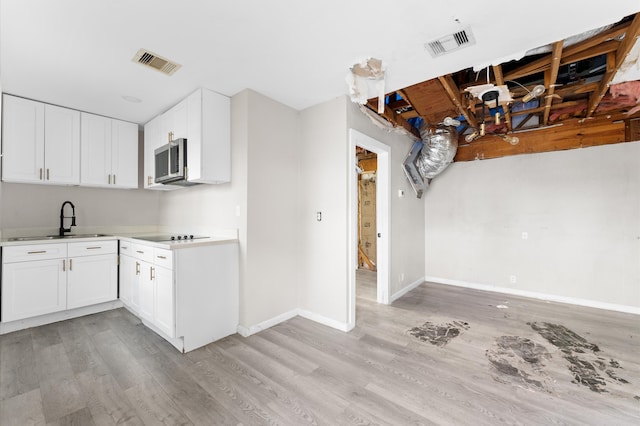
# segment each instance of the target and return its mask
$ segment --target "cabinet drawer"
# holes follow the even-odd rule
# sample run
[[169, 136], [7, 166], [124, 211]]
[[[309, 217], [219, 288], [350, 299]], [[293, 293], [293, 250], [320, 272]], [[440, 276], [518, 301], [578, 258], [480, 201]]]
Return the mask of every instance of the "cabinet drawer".
[[131, 256], [133, 256], [134, 251], [133, 250], [133, 243], [126, 241], [122, 241], [122, 239], [119, 243], [119, 250], [120, 254]]
[[132, 250], [131, 255], [135, 258], [144, 261], [152, 263], [154, 256], [154, 248], [148, 246], [137, 244], [131, 244]]
[[173, 252], [170, 250], [155, 248], [154, 251], [154, 257], [153, 261], [155, 265], [163, 267], [169, 269], [173, 269]]
[[105, 241], [94, 241], [74, 242], [68, 244], [68, 258], [76, 257], [106, 254], [113, 254], [117, 253], [117, 240], [109, 240]]
[[67, 257], [67, 243], [61, 243], [59, 244], [44, 244], [30, 245], [12, 246], [2, 247], [2, 260], [3, 264], [16, 262], [63, 258]]

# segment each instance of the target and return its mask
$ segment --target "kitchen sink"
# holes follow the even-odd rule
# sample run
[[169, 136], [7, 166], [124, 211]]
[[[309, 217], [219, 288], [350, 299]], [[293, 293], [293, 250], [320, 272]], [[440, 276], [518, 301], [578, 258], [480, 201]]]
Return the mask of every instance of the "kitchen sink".
[[9, 238], [8, 241], [28, 241], [45, 240], [49, 240], [54, 239], [60, 237], [54, 236], [33, 236], [29, 237], [19, 237]]
[[52, 236], [50, 237], [62, 239], [75, 238], [91, 238], [104, 237], [108, 237], [112, 235], [104, 234], [66, 234], [68, 235], [60, 236]]
[[62, 236], [57, 235], [37, 236], [19, 237], [9, 238], [8, 241], [33, 241], [42, 240], [65, 239], [88, 238], [108, 237], [112, 235], [104, 234], [70, 234]]

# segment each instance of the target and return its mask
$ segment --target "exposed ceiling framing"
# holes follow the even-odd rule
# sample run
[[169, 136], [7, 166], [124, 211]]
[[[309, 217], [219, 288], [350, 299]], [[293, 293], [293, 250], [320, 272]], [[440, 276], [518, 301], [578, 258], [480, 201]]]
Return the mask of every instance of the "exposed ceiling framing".
[[[629, 123], [640, 118], [640, 111], [628, 114], [640, 101], [640, 81], [636, 81], [638, 90], [638, 99], [631, 93], [616, 97], [609, 92], [612, 81], [639, 39], [640, 31], [640, 13], [628, 17], [588, 38], [570, 45], [561, 39], [551, 44], [546, 52], [528, 55], [519, 60], [495, 65], [479, 72], [468, 69], [422, 82], [388, 94], [385, 112], [381, 115], [396, 126], [401, 126], [416, 135], [420, 134], [416, 128], [420, 123], [434, 125], [442, 122], [445, 117], [456, 117], [461, 121], [459, 146], [455, 161], [492, 158], [525, 153], [542, 152], [629, 141]], [[490, 114], [486, 114], [487, 104], [464, 89], [484, 84], [506, 85], [513, 101], [499, 109], [501, 120], [495, 120], [495, 102]], [[465, 141], [465, 135], [479, 128], [483, 116], [487, 134], [469, 142]], [[523, 98], [538, 85], [544, 85], [545, 93], [524, 104]], [[504, 137], [509, 134], [517, 137], [519, 142], [513, 145], [505, 142]], [[375, 108], [376, 100], [371, 100], [368, 106]]]

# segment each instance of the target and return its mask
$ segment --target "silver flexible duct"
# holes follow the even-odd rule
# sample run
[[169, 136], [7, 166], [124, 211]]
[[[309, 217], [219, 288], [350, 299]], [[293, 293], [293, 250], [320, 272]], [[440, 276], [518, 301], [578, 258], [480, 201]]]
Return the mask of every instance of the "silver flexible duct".
[[457, 150], [458, 142], [458, 134], [455, 126], [448, 126], [441, 124], [434, 128], [424, 128], [419, 131], [424, 144], [420, 153], [416, 161], [416, 165], [421, 176], [425, 179], [431, 179], [440, 173], [452, 162]]

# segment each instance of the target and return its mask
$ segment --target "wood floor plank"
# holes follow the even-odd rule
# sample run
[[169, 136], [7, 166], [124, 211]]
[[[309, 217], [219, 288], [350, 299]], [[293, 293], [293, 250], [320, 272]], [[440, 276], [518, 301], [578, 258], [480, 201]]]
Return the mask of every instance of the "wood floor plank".
[[238, 424], [239, 422], [228, 410], [199, 385], [193, 381], [187, 373], [162, 353], [158, 353], [144, 359], [144, 366], [165, 392], [181, 409], [194, 424]]
[[42, 403], [39, 388], [31, 391], [17, 395], [7, 399], [0, 401], [0, 424], [4, 426], [45, 425], [45, 419], [42, 407]]
[[29, 330], [22, 331], [0, 336], [0, 401], [38, 388], [39, 384], [35, 354], [33, 350], [32, 339], [31, 334]]
[[93, 419], [97, 425], [124, 425], [137, 426], [143, 424], [129, 400], [114, 378], [109, 374], [102, 374], [97, 370], [88, 370], [80, 373], [76, 374], [76, 379], [81, 390], [87, 399], [87, 407], [91, 414]]
[[194, 425], [154, 379], [150, 377], [146, 377], [134, 386], [124, 391], [130, 402], [136, 411], [137, 415], [145, 425], [164, 425], [168, 426], [187, 425]]

